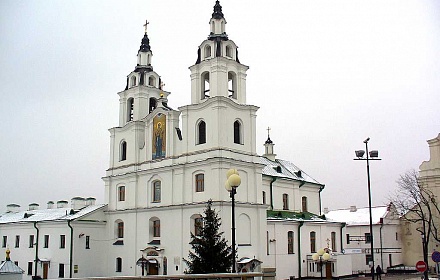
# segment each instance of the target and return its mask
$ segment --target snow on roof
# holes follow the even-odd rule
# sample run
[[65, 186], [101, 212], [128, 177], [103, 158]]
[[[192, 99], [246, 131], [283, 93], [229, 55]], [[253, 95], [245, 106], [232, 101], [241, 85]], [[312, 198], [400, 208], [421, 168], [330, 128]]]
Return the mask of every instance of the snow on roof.
[[[350, 208], [348, 209], [333, 210], [324, 215], [330, 221], [344, 222], [348, 225], [369, 225], [369, 207], [363, 208], [357, 208], [356, 211], [350, 211]], [[372, 207], [372, 224], [380, 224], [381, 218], [385, 218], [388, 212], [388, 206], [379, 206], [375, 207]]]
[[6, 260], [0, 264], [0, 275], [3, 274], [20, 274], [24, 273], [24, 270], [22, 269], [13, 262], [9, 260]]
[[[264, 157], [261, 157], [261, 163], [265, 165], [263, 169], [263, 174], [269, 176], [279, 177], [289, 179], [308, 182], [310, 183], [323, 185], [317, 181], [310, 176], [291, 162], [285, 160], [277, 159], [274, 161], [268, 159]], [[278, 173], [277, 169], [278, 165], [280, 168]]]
[[0, 224], [12, 223], [19, 222], [33, 222], [48, 221], [73, 220], [87, 215], [98, 209], [105, 207], [107, 205], [90, 205], [85, 207], [78, 211], [72, 211], [72, 208], [64, 208], [48, 209], [32, 210], [16, 212], [7, 212], [0, 215]]

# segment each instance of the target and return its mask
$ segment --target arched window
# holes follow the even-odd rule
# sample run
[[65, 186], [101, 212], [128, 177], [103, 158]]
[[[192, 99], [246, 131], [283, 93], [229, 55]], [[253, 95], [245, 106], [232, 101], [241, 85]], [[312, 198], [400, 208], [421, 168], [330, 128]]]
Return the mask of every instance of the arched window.
[[132, 76], [131, 81], [131, 85], [132, 87], [136, 86], [136, 76]]
[[131, 121], [133, 120], [134, 112], [134, 100], [133, 98], [129, 98], [127, 101], [127, 122]]
[[153, 198], [152, 202], [160, 202], [161, 200], [161, 181], [155, 181], [153, 182], [152, 191], [153, 195], [152, 200]]
[[117, 259], [116, 257], [116, 272], [122, 272], [122, 258], [118, 257]]
[[206, 143], [206, 124], [203, 120], [199, 122], [197, 129], [197, 144], [202, 144]]
[[288, 254], [294, 254], [294, 235], [293, 231], [288, 231], [287, 237], [288, 241]]
[[151, 97], [149, 100], [149, 113], [151, 113], [157, 106], [157, 100], [155, 98]]
[[116, 226], [116, 238], [124, 238], [124, 222], [122, 220], [118, 220], [115, 222]]
[[119, 186], [118, 189], [118, 201], [125, 201], [125, 186]]
[[226, 48], [226, 56], [230, 58], [232, 58], [232, 47], [229, 45], [227, 45]]
[[237, 119], [234, 123], [234, 143], [238, 144], [242, 144], [241, 129], [241, 124]]
[[307, 198], [308, 197], [304, 196], [302, 198], [302, 212], [308, 212], [308, 207]]
[[233, 72], [228, 72], [228, 96], [232, 98], [237, 99], [237, 91], [236, 78], [236, 74]]
[[288, 194], [283, 194], [283, 210], [288, 210], [289, 208], [288, 198]]
[[238, 218], [237, 229], [237, 241], [239, 245], [251, 245], [251, 232], [252, 234], [251, 220], [249, 216], [245, 214], [241, 214]]
[[126, 160], [127, 152], [127, 145], [126, 141], [122, 141], [120, 144], [120, 161], [122, 161]]
[[204, 190], [204, 174], [196, 174], [195, 177], [195, 191], [198, 192], [203, 192]]
[[336, 232], [331, 232], [331, 249], [335, 252], [337, 251], [336, 244]]
[[209, 72], [203, 72], [201, 76], [201, 83], [202, 81], [201, 90], [202, 90], [201, 95], [201, 99], [209, 98], [210, 94], [210, 77]]
[[311, 233], [310, 231], [310, 247], [311, 253], [315, 253], [316, 251], [316, 232], [312, 231]]
[[150, 76], [149, 79], [149, 85], [151, 86], [155, 86], [155, 77], [154, 76]]
[[203, 57], [207, 58], [210, 58], [211, 56], [211, 47], [210, 45], [206, 45], [205, 48], [205, 56]]

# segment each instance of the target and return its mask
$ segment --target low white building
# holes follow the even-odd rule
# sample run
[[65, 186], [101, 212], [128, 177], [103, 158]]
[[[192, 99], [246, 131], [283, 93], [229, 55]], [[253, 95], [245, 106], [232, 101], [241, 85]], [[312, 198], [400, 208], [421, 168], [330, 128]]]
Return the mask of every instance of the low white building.
[[[372, 260], [371, 247], [370, 222], [369, 208], [356, 208], [356, 205], [349, 208], [329, 211], [325, 209], [324, 213], [327, 219], [331, 221], [337, 221], [346, 224], [345, 234], [346, 234], [343, 254], [351, 256], [353, 263], [353, 273], [370, 273], [370, 269], [369, 265]], [[374, 261], [374, 266], [380, 265], [382, 269], [386, 272], [387, 268], [395, 265], [402, 264], [402, 241], [399, 216], [393, 204], [385, 206], [372, 207], [372, 217]]]
[[35, 203], [30, 204], [28, 210], [20, 210], [20, 206], [13, 204], [8, 205], [8, 211], [0, 215], [1, 254], [4, 254], [9, 247], [14, 251], [14, 262], [25, 270], [24, 280], [29, 280], [36, 275], [45, 279], [50, 278], [97, 276], [105, 275], [104, 267], [94, 260], [102, 260], [102, 255], [109, 242], [104, 238], [106, 225], [104, 211], [108, 207], [104, 205], [94, 205], [94, 198], [85, 199], [77, 197], [73, 199], [70, 208], [67, 201], [58, 201], [56, 205], [51, 201], [47, 204], [47, 209], [39, 209], [39, 205]]

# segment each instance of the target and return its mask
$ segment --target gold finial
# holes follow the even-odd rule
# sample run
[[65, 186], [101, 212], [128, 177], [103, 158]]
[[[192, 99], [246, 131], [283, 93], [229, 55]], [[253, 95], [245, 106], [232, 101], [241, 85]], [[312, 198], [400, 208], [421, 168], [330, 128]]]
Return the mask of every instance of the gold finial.
[[147, 19], [146, 21], [147, 22], [143, 25], [145, 29], [145, 34], [147, 34], [147, 27], [149, 23]]
[[6, 251], [6, 261], [10, 261], [10, 252], [9, 247]]
[[162, 98], [164, 97], [164, 93], [162, 91], [160, 94], [161, 99]]

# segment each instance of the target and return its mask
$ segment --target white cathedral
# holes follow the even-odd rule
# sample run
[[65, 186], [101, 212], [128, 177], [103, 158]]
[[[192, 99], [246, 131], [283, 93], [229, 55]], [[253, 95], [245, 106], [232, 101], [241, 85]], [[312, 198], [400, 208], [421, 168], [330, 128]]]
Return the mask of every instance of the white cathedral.
[[231, 199], [225, 185], [227, 171], [232, 168], [238, 171], [242, 183], [237, 189], [235, 208], [238, 272], [274, 270], [278, 279], [320, 276], [318, 264], [310, 257], [321, 248], [326, 248], [332, 255], [325, 269], [326, 275], [340, 276], [352, 274], [350, 256], [342, 254], [345, 223], [328, 221], [321, 214], [321, 192], [325, 187], [289, 161], [277, 159], [274, 153], [274, 144], [268, 136], [264, 144], [266, 153], [261, 156], [256, 153], [256, 122], [258, 106], [246, 104], [246, 72], [249, 68], [238, 60], [237, 46], [226, 34], [226, 21], [220, 4], [217, 0], [209, 24], [209, 36], [198, 48], [197, 62], [189, 68], [191, 72], [191, 103], [173, 110], [166, 104], [171, 93], [163, 90], [160, 75], [153, 70], [153, 56], [146, 28], [137, 57], [136, 68], [128, 75], [126, 89], [119, 93], [119, 126], [110, 129], [110, 165], [103, 179], [105, 183], [105, 205], [95, 205], [93, 199], [74, 198], [70, 207], [63, 201], [48, 203], [47, 209], [40, 209], [34, 204], [27, 210], [21, 211], [18, 205], [8, 205], [8, 212], [0, 216], [0, 234], [3, 238], [1, 250], [5, 250], [9, 247], [25, 271], [25, 277], [40, 276], [44, 278], [99, 276], [183, 275], [187, 267], [183, 259], [188, 257], [190, 232], [197, 234], [198, 226], [202, 223], [201, 216], [208, 200], [212, 198], [213, 206], [221, 218], [225, 238], [231, 242]]

